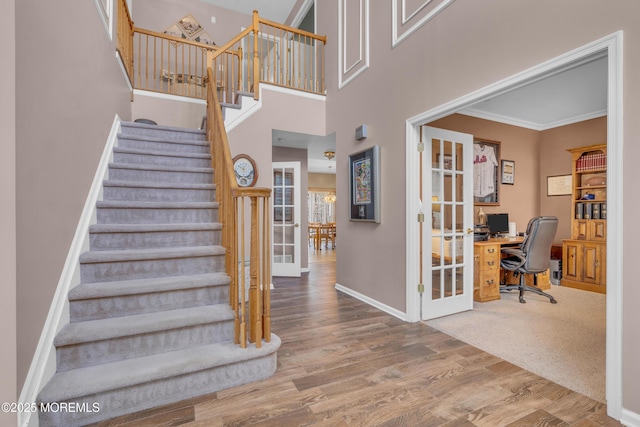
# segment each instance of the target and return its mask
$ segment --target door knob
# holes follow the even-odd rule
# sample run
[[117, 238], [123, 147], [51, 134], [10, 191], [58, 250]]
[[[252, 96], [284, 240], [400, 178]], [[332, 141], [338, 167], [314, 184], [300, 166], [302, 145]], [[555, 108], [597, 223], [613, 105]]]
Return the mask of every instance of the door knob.
[[295, 223], [294, 226], [295, 227], [299, 227], [300, 226], [299, 223]]

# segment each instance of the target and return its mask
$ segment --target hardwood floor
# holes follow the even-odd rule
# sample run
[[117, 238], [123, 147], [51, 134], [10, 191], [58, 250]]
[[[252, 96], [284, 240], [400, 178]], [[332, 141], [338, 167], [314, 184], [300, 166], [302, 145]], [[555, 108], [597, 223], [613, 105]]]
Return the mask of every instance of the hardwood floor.
[[222, 391], [211, 395], [101, 424], [106, 425], [165, 426], [212, 427], [256, 425], [263, 426], [520, 426], [622, 426], [606, 415], [606, 406], [558, 385], [420, 323], [406, 323], [335, 290], [335, 250], [323, 250], [311, 255], [310, 272], [301, 278], [274, 278], [275, 289], [272, 295], [272, 330], [283, 339], [278, 355], [278, 369], [274, 376], [264, 381]]

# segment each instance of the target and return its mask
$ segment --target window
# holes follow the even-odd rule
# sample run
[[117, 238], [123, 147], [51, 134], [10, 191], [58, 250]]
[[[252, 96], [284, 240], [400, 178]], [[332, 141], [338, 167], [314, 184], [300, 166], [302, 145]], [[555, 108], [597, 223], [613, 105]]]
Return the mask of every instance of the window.
[[335, 192], [331, 191], [308, 191], [308, 221], [311, 223], [326, 223], [335, 222]]

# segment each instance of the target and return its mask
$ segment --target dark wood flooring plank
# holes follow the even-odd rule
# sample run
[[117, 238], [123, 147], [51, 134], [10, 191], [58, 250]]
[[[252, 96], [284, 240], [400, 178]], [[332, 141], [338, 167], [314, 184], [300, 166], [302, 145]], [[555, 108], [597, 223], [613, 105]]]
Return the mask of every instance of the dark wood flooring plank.
[[605, 406], [445, 334], [421, 323], [410, 324], [380, 311], [335, 289], [335, 250], [311, 251], [310, 272], [299, 278], [274, 278], [275, 289], [272, 293], [272, 329], [283, 341], [278, 353], [278, 369], [270, 379], [218, 392], [208, 399], [191, 403], [195, 419], [181, 425], [188, 427], [274, 426], [354, 427], [358, 426], [403, 427], [563, 426], [584, 427], [622, 425], [607, 416]]

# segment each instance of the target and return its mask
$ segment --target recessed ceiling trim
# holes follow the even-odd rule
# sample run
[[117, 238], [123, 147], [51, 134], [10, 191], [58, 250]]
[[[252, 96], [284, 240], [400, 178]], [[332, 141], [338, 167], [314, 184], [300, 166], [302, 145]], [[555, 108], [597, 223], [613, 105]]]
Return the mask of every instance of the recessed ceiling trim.
[[492, 113], [472, 108], [467, 108], [460, 111], [459, 114], [478, 118], [501, 123], [525, 128], [540, 131], [546, 130], [579, 122], [605, 116], [607, 115], [607, 110], [602, 110], [581, 115], [570, 117], [562, 120], [546, 123], [537, 123], [498, 114]]

